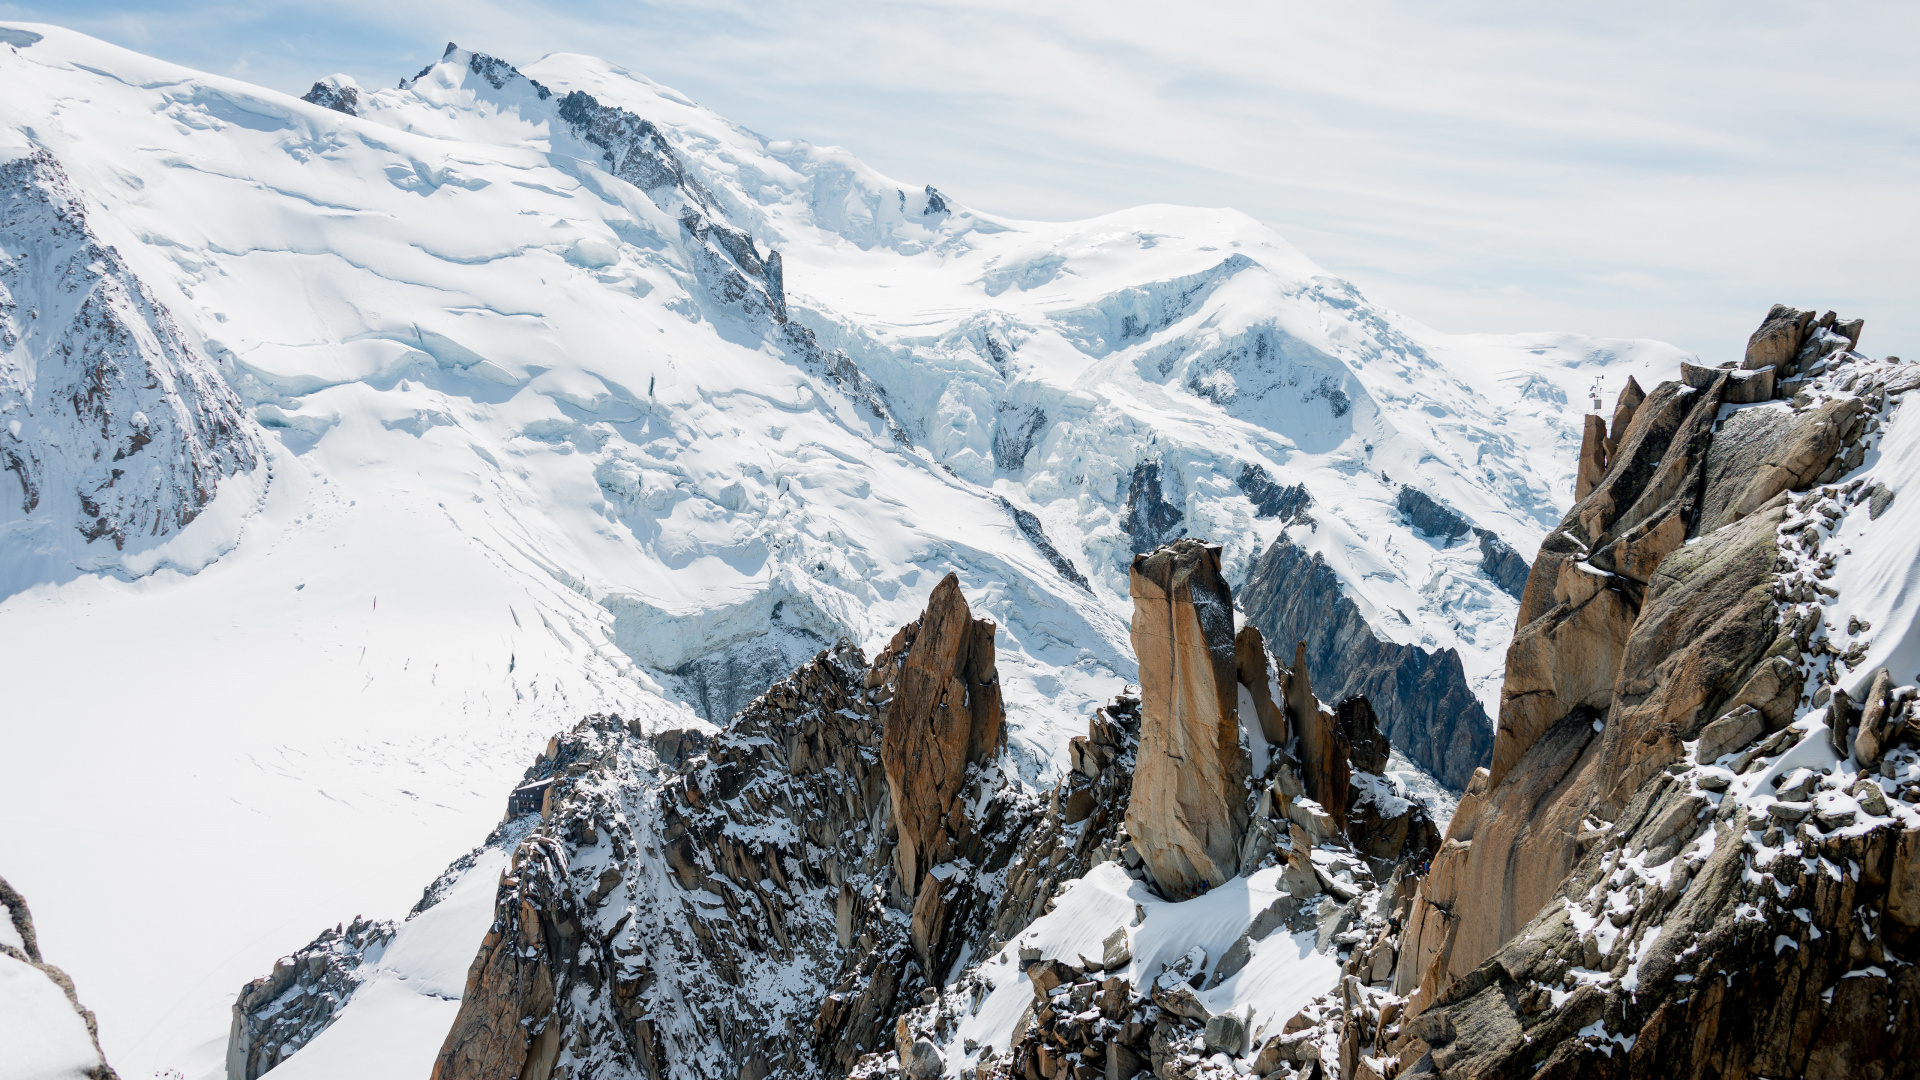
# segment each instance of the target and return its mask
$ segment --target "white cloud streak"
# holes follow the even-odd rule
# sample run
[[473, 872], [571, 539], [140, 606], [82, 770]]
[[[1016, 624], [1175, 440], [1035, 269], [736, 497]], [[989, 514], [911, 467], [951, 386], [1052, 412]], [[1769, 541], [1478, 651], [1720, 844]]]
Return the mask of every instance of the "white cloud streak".
[[1623, 3], [1576, 6], [1507, 1], [1224, 4], [941, 2], [744, 3], [277, 0], [247, 5], [75, 0], [55, 4], [0, 3], [0, 16], [58, 22], [161, 57], [295, 91], [335, 69], [384, 85], [434, 57], [447, 39], [521, 63], [553, 50], [595, 53], [656, 78], [766, 135], [843, 145], [902, 181], [930, 181], [975, 207], [1016, 216], [1075, 219], [1149, 201], [1234, 206], [1271, 223], [1330, 270], [1352, 278], [1383, 301], [1448, 331], [1553, 329], [1669, 339], [1714, 361], [1735, 357], [1768, 303], [1822, 304], [1868, 319], [1867, 348], [1919, 356], [1920, 94], [1914, 84], [1920, 9], [1908, 3]]

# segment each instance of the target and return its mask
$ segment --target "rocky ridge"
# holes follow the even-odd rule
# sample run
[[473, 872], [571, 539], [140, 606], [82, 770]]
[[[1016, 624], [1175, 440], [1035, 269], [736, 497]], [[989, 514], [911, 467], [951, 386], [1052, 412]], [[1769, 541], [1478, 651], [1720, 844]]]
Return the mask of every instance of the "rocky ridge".
[[[592, 716], [553, 741], [509, 798], [507, 821], [519, 838], [433, 1076], [601, 1077], [832, 1076], [927, 1070], [929, 1052], [1024, 1077], [1030, 1063], [1055, 1080], [1062, 1061], [1173, 1062], [1193, 1076], [1203, 1027], [1214, 1020], [1194, 993], [1233, 977], [1282, 928], [1307, 949], [1372, 971], [1378, 957], [1351, 958], [1354, 946], [1388, 916], [1381, 900], [1438, 842], [1426, 811], [1384, 774], [1388, 745], [1364, 697], [1323, 707], [1305, 679], [1270, 657], [1257, 629], [1235, 625], [1230, 591], [1218, 576], [1219, 548], [1183, 540], [1142, 558], [1141, 632], [1181, 637], [1198, 668], [1143, 665], [1143, 700], [1127, 694], [1098, 710], [1068, 748], [1072, 769], [1044, 794], [1020, 782], [1003, 751], [991, 621], [973, 617], [952, 574], [871, 663], [846, 642], [824, 651], [753, 702], [713, 738], [690, 731], [644, 732], [614, 716]], [[1072, 888], [1111, 873], [1163, 904], [1256, 874], [1285, 892], [1215, 957], [1190, 959], [1173, 973], [1126, 974], [1126, 932], [1116, 926], [1101, 960], [1047, 956], [1036, 930]], [[355, 966], [376, 959], [393, 927], [360, 923], [328, 933], [243, 991], [230, 1050], [233, 1080], [248, 1080], [314, 1038], [353, 990]], [[955, 1038], [962, 1001], [973, 1007], [1006, 981], [991, 968], [1018, 953], [1020, 983], [1081, 994], [1090, 967], [1109, 970], [1100, 990], [1111, 1024], [1064, 1025], [1045, 1007], [985, 1045]], [[1210, 799], [1173, 806], [1142, 788], [1176, 761], [1170, 748], [1204, 736], [1224, 756]], [[1157, 841], [1170, 814], [1217, 841], [1207, 875], [1188, 881]], [[1104, 1050], [1059, 1042], [1099, 1034]]]
[[[1147, 967], [1135, 961], [1149, 917], [1137, 902], [1133, 922], [1107, 930], [1097, 950], [1063, 954], [1039, 928], [1010, 942], [896, 1022], [892, 1052], [869, 1055], [853, 1072], [860, 1077], [961, 1075], [1057, 1080], [1101, 1075], [1128, 1079], [1149, 1068], [1159, 1078], [1238, 1074], [1231, 1058], [1282, 1076], [1337, 1052], [1306, 1035], [1307, 1021], [1254, 1025], [1252, 1008], [1214, 1010], [1201, 995], [1239, 976], [1270, 937], [1291, 935], [1303, 950], [1333, 955], [1359, 979], [1383, 983], [1391, 974], [1395, 952], [1385, 936], [1397, 904], [1404, 909], [1402, 880], [1436, 848], [1439, 837], [1423, 807], [1396, 790], [1384, 772], [1390, 748], [1365, 697], [1350, 698], [1329, 711], [1314, 697], [1307, 674], [1274, 661], [1255, 627], [1234, 628], [1231, 591], [1219, 575], [1220, 547], [1183, 539], [1134, 560], [1135, 638], [1141, 659], [1140, 731], [1119, 862], [1178, 917], [1178, 902], [1261, 874], [1278, 893], [1236, 927], [1238, 938], [1212, 955], [1200, 946]], [[1074, 742], [1075, 775], [1104, 776], [1102, 725], [1098, 718], [1088, 739]], [[997, 997], [1032, 995], [1007, 1033], [980, 1018], [1005, 1013]], [[1099, 889], [1084, 877], [1069, 889]]]
[[1531, 575], [1509, 659], [1495, 762], [1477, 774], [1406, 914], [1392, 986], [1367, 988], [1338, 1024], [1345, 1076], [1554, 1077], [1915, 1076], [1920, 982], [1920, 759], [1910, 747], [1915, 688], [1887, 669], [1865, 670], [1868, 629], [1827, 582], [1854, 552], [1834, 539], [1850, 513], [1878, 517], [1894, 494], [1874, 464], [1901, 397], [1920, 385], [1920, 368], [1855, 353], [1861, 324], [1776, 307], [1739, 367], [1695, 368], [1647, 393], [1629, 384], [1610, 423], [1590, 417], [1578, 501], [1546, 543]]
[[478, 1076], [504, 1067], [524, 1076], [844, 1075], [863, 1054], [888, 1041], [893, 1018], [946, 976], [956, 960], [1020, 929], [1063, 874], [1083, 872], [1089, 857], [1110, 857], [1125, 792], [1119, 769], [1132, 759], [1128, 701], [1104, 709], [1081, 759], [1107, 762], [1105, 782], [1082, 777], [1041, 801], [1001, 766], [990, 622], [973, 619], [951, 575], [936, 588], [924, 618], [904, 628], [871, 664], [842, 642], [767, 691], [662, 784], [654, 746], [614, 718], [593, 718], [557, 742], [555, 751], [581, 762], [541, 782], [542, 827], [520, 847], [435, 1076]]
[[215, 365], [188, 337], [114, 249], [101, 243], [88, 224], [85, 202], [52, 152], [41, 149], [0, 160], [0, 287], [0, 464], [16, 480], [9, 516], [29, 525], [49, 521], [48, 532], [76, 530], [86, 545], [83, 562], [119, 566], [123, 555], [158, 546], [196, 519], [228, 477], [256, 469], [264, 459], [258, 432]]
[[[1323, 558], [1306, 550], [1283, 533], [1257, 559], [1240, 596], [1245, 616], [1274, 643], [1305, 642], [1304, 665], [1313, 680], [1339, 698], [1363, 693], [1375, 704], [1389, 737], [1409, 758], [1450, 787], [1464, 790], [1475, 770], [1489, 760], [1494, 744], [1493, 725], [1468, 683], [1458, 651], [1395, 643], [1378, 635]], [[1294, 520], [1312, 522], [1301, 510]]]

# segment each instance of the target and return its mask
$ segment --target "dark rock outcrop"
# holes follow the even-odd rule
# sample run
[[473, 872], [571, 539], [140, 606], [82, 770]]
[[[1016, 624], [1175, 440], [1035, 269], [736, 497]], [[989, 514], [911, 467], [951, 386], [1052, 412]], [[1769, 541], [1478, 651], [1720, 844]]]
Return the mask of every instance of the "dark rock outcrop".
[[357, 919], [322, 932], [311, 944], [277, 961], [271, 974], [247, 983], [235, 1000], [226, 1063], [227, 1080], [254, 1080], [297, 1052], [331, 1024], [361, 980], [360, 966], [377, 962], [397, 930], [397, 923]]
[[220, 483], [263, 462], [257, 431], [214, 364], [178, 327], [170, 315], [115, 251], [99, 242], [87, 222], [84, 200], [51, 152], [41, 149], [0, 165], [0, 349], [23, 369], [0, 390], [0, 467], [14, 474], [21, 509], [32, 520], [49, 519], [78, 530], [87, 543], [106, 540], [115, 549], [156, 545], [191, 523], [215, 496]]
[[1048, 538], [1037, 515], [1016, 506], [1003, 496], [996, 496], [996, 500], [1013, 518], [1017, 527], [1061, 576], [1088, 592], [1092, 591], [1090, 583], [1069, 558], [1059, 551]]
[[[1016, 474], [1023, 469], [1025, 460], [1032, 449], [1035, 436], [1046, 427], [1048, 419], [1046, 412], [1038, 406], [1019, 406], [1004, 402], [998, 409], [991, 447], [996, 466], [1003, 471]], [[988, 336], [987, 341], [993, 345], [993, 339]]]
[[1476, 526], [1473, 531], [1478, 539], [1482, 557], [1481, 568], [1494, 583], [1517, 600], [1523, 596], [1527, 577], [1532, 568], [1522, 556], [1491, 531]]
[[1414, 645], [1401, 645], [1376, 637], [1357, 605], [1343, 593], [1338, 577], [1319, 555], [1311, 555], [1283, 534], [1258, 559], [1240, 596], [1241, 609], [1271, 642], [1304, 642], [1305, 670], [1324, 695], [1335, 700], [1363, 693], [1373, 704], [1391, 741], [1415, 762], [1452, 788], [1464, 789], [1475, 768], [1488, 762], [1494, 742], [1491, 722], [1468, 684], [1456, 650], [1429, 651]]
[[1408, 486], [1402, 486], [1397, 494], [1396, 504], [1409, 524], [1418, 531], [1430, 536], [1451, 540], [1464, 536], [1470, 529], [1470, 523], [1456, 511], [1419, 490]]
[[1398, 492], [1396, 502], [1407, 524], [1421, 533], [1449, 544], [1471, 533], [1477, 538], [1481, 554], [1481, 569], [1497, 586], [1517, 599], [1522, 595], [1530, 565], [1513, 548], [1488, 529], [1472, 525], [1463, 515], [1421, 491], [1404, 485]]
[[315, 82], [308, 92], [302, 95], [302, 100], [350, 116], [358, 116], [359, 92], [358, 87], [335, 78]]
[[1125, 529], [1132, 542], [1132, 549], [1135, 554], [1148, 552], [1181, 534], [1180, 524], [1184, 519], [1184, 514], [1164, 497], [1162, 486], [1162, 464], [1158, 461], [1144, 461], [1135, 466], [1130, 480], [1126, 508]]
[[1275, 518], [1289, 522], [1301, 519], [1312, 504], [1311, 495], [1303, 485], [1282, 485], [1273, 480], [1264, 467], [1255, 463], [1244, 464], [1236, 478], [1236, 485], [1254, 505], [1256, 518]]

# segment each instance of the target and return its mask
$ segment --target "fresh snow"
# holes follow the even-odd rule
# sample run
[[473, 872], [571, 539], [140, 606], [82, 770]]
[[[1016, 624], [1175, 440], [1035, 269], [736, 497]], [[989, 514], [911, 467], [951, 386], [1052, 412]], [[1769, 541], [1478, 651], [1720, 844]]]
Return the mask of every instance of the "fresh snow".
[[[1190, 979], [1197, 989], [1209, 980], [1204, 977], [1259, 913], [1286, 894], [1279, 887], [1280, 868], [1270, 868], [1232, 881], [1199, 897], [1176, 903], [1162, 900], [1112, 862], [1099, 864], [1057, 897], [1057, 905], [978, 969], [994, 986], [974, 1014], [957, 1026], [947, 1049], [952, 1070], [978, 1063], [980, 1053], [963, 1053], [969, 1038], [1003, 1056], [1019, 1016], [1033, 1002], [1033, 989], [1018, 955], [1020, 948], [1039, 949], [1041, 959], [1060, 959], [1075, 965], [1100, 958], [1104, 939], [1116, 929], [1127, 928], [1133, 959], [1126, 969], [1112, 972], [1143, 988], [1196, 947], [1204, 951], [1206, 962]], [[1282, 927], [1254, 946], [1248, 964], [1214, 988], [1198, 991], [1197, 998], [1213, 1013], [1252, 1014], [1249, 1033], [1286, 1018], [1339, 982], [1338, 958], [1315, 950], [1313, 933], [1289, 933]]]
[[[425, 879], [497, 821], [510, 785], [547, 735], [592, 710], [616, 710], [652, 725], [705, 723], [689, 705], [718, 670], [781, 671], [842, 634], [871, 650], [917, 613], [940, 575], [957, 570], [975, 610], [995, 618], [1013, 752], [1030, 780], [1056, 772], [1089, 711], [1136, 674], [1127, 638], [1125, 498], [1134, 466], [1157, 460], [1184, 531], [1224, 542], [1235, 582], [1282, 525], [1258, 518], [1233, 481], [1245, 464], [1313, 493], [1315, 525], [1292, 536], [1327, 559], [1379, 634], [1454, 649], [1491, 712], [1515, 602], [1478, 571], [1478, 549], [1417, 535], [1394, 508], [1399, 485], [1414, 484], [1529, 555], [1569, 501], [1585, 388], [1670, 376], [1681, 354], [1666, 345], [1549, 334], [1445, 336], [1381, 308], [1241, 213], [1154, 205], [1073, 224], [1008, 221], [876, 173], [842, 150], [764, 139], [615, 64], [568, 54], [543, 59], [497, 87], [460, 51], [401, 88], [362, 92], [358, 119], [234, 80], [181, 69], [50, 25], [0, 30], [0, 149], [50, 149], [85, 197], [90, 221], [219, 371], [259, 427], [266, 459], [154, 555], [105, 556], [0, 499], [0, 626], [15, 784], [0, 866], [29, 895], [122, 1072], [218, 1073], [233, 993], [326, 924], [405, 911]], [[652, 120], [722, 217], [782, 254], [789, 310], [871, 380], [853, 384], [799, 362], [761, 320], [715, 298], [673, 205], [614, 177], [554, 111], [571, 89]], [[1001, 501], [1032, 513], [1092, 591], [1057, 573]], [[27, 552], [27, 534], [59, 536], [66, 562]]]
[[363, 981], [335, 1021], [309, 1044], [270, 1072], [276, 1080], [328, 1080], [347, 1076], [373, 1080], [417, 1080], [431, 1074], [435, 1055], [458, 1010], [467, 975], [479, 943], [491, 923], [498, 882], [510, 852], [491, 847], [481, 854], [438, 903], [402, 925], [378, 962], [360, 970]]
[[0, 1048], [5, 1048], [0, 1064], [0, 1078], [7, 1080], [82, 1080], [91, 1075], [99, 1060], [84, 1023], [59, 986], [41, 970], [8, 954], [0, 954]]

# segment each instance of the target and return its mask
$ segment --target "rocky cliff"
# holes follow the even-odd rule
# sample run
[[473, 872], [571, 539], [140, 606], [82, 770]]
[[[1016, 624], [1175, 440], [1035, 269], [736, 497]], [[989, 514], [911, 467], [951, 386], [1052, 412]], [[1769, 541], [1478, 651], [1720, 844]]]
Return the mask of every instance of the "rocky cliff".
[[[488, 843], [514, 848], [433, 1077], [587, 1078], [988, 1074], [1065, 1080], [1090, 1064], [1120, 1074], [1203, 1075], [1212, 1046], [1274, 1059], [1321, 1051], [1282, 1020], [1220, 1002], [1273, 983], [1276, 965], [1303, 967], [1304, 987], [1331, 981], [1340, 966], [1385, 978], [1393, 952], [1378, 945], [1404, 892], [1400, 885], [1439, 841], [1425, 808], [1384, 772], [1389, 745], [1365, 697], [1324, 706], [1304, 676], [1273, 658], [1256, 627], [1236, 625], [1216, 546], [1185, 539], [1138, 558], [1135, 632], [1143, 653], [1142, 697], [1124, 695], [1094, 713], [1068, 747], [1069, 772], [1041, 791], [1020, 781], [1004, 751], [992, 622], [974, 617], [953, 575], [933, 588], [926, 610], [870, 661], [841, 642], [768, 689], [713, 737], [594, 716], [554, 739], [509, 798], [506, 821]], [[250, 1080], [301, 1049], [332, 1021], [396, 931], [393, 925], [359, 922], [329, 932], [241, 992], [228, 1059], [232, 1080]], [[1200, 927], [1220, 943], [1160, 956], [1153, 935]], [[1074, 905], [1103, 891], [1125, 897], [1134, 921], [1085, 914]], [[1064, 953], [1060, 925], [1099, 941]], [[1223, 901], [1228, 914], [1196, 918], [1181, 908]], [[1250, 909], [1232, 900], [1244, 891], [1264, 898]]]
[[[1057, 884], [1115, 856], [1138, 731], [1138, 702], [1123, 700], [1101, 711], [1074, 748], [1077, 771], [1040, 798], [1003, 768], [992, 622], [973, 618], [954, 577], [935, 587], [927, 610], [870, 663], [846, 643], [825, 651], [756, 700], [701, 750], [676, 736], [643, 738], [615, 717], [589, 718], [549, 751], [574, 763], [560, 770], [534, 768], [523, 791], [537, 788], [542, 824], [517, 851], [435, 1077], [842, 1076], [867, 1052], [890, 1044], [895, 1017], [956, 976], [966, 961], [1016, 933], [1040, 912]], [[665, 750], [683, 761], [668, 775]]]
[[[0, 465], [14, 480], [4, 519], [21, 522], [12, 531], [17, 551], [74, 549], [74, 558], [88, 566], [120, 566], [123, 553], [158, 546], [194, 521], [213, 499], [225, 478], [257, 468], [264, 455], [255, 429], [226, 380], [113, 248], [101, 243], [89, 225], [84, 201], [56, 157], [42, 148], [25, 154], [0, 150], [0, 370]], [[84, 545], [66, 543], [76, 532]]]
[[1593, 416], [1582, 452], [1580, 498], [1545, 544], [1530, 576], [1509, 657], [1493, 764], [1477, 773], [1407, 913], [1391, 987], [1368, 988], [1340, 1022], [1346, 1076], [1579, 1077], [1913, 1076], [1920, 1056], [1920, 904], [1920, 760], [1911, 749], [1912, 673], [1872, 666], [1866, 592], [1843, 593], [1827, 582], [1890, 542], [1868, 528], [1897, 493], [1882, 447], [1920, 368], [1855, 353], [1861, 325], [1776, 307], [1737, 367], [1694, 368], [1646, 393], [1630, 383], [1609, 422]]
[[1169, 896], [1187, 896], [1202, 886], [1218, 886], [1235, 874], [1239, 847], [1246, 826], [1245, 795], [1249, 764], [1242, 742], [1231, 592], [1220, 573], [1220, 547], [1183, 539], [1133, 560], [1130, 587], [1135, 606], [1130, 635], [1139, 661], [1143, 713], [1141, 760], [1128, 810], [1127, 827], [1154, 880]]
[[[1457, 651], [1394, 643], [1377, 635], [1329, 565], [1282, 534], [1257, 559], [1240, 598], [1247, 619], [1280, 648], [1291, 642], [1305, 643], [1304, 665], [1313, 682], [1335, 699], [1364, 694], [1376, 707], [1389, 739], [1411, 759], [1450, 787], [1464, 789], [1476, 768], [1488, 763], [1494, 745], [1493, 725], [1469, 685]], [[1497, 556], [1493, 565], [1512, 569]]]

